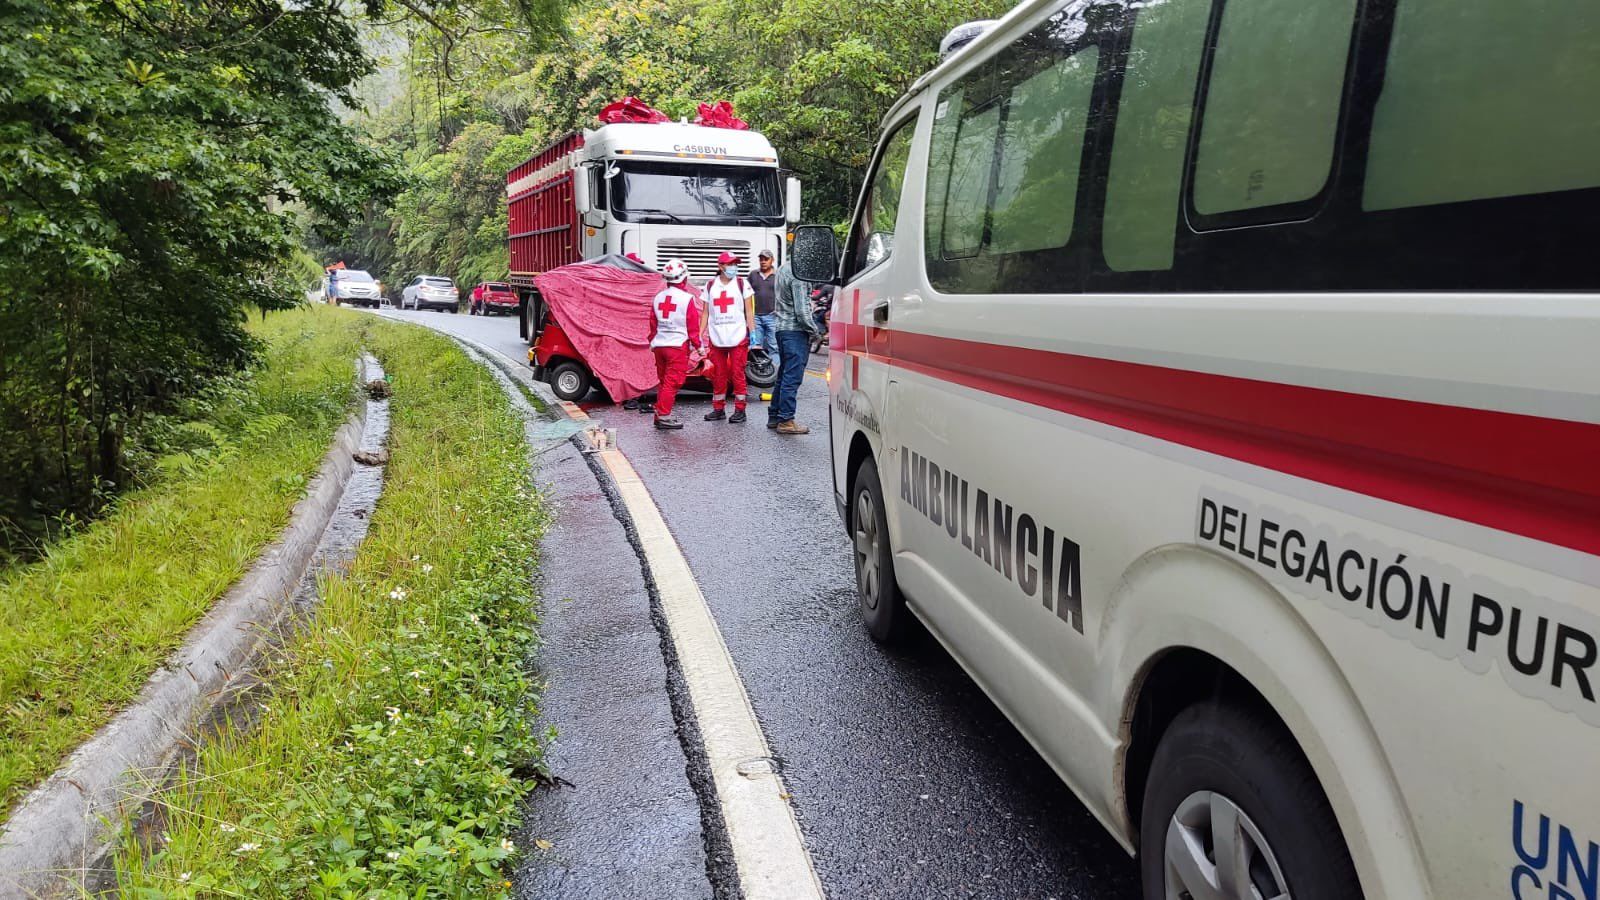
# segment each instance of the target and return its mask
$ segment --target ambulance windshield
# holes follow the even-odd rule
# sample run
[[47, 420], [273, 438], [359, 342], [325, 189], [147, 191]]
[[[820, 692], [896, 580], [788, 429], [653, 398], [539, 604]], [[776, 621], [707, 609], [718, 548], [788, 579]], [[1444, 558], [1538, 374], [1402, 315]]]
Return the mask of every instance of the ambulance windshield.
[[626, 162], [620, 165], [616, 176], [611, 179], [612, 211], [623, 221], [658, 221], [679, 224], [740, 224], [774, 226], [783, 225], [783, 211], [776, 169], [768, 168], [669, 163]]

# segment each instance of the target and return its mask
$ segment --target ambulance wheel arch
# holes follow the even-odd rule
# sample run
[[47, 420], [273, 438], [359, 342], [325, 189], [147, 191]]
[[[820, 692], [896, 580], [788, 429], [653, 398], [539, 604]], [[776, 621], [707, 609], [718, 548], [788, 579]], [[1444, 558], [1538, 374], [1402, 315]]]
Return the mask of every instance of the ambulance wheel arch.
[[1190, 546], [1167, 546], [1147, 554], [1128, 569], [1105, 610], [1098, 636], [1102, 662], [1094, 695], [1103, 698], [1101, 708], [1122, 746], [1118, 783], [1111, 785], [1106, 805], [1131, 844], [1138, 842], [1140, 812], [1152, 760], [1166, 728], [1194, 703], [1221, 698], [1243, 710], [1265, 712], [1288, 731], [1328, 800], [1367, 897], [1429, 897], [1430, 893], [1421, 854], [1392, 769], [1363, 710], [1319, 638], [1282, 594], [1243, 568]]
[[852, 520], [854, 512], [849, 503], [854, 495], [857, 474], [863, 460], [871, 460], [877, 468], [881, 477], [884, 470], [882, 462], [876, 447], [866, 433], [858, 429], [851, 429], [851, 436], [842, 475], [844, 482], [843, 486], [845, 525], [848, 533], [853, 533], [854, 524]]

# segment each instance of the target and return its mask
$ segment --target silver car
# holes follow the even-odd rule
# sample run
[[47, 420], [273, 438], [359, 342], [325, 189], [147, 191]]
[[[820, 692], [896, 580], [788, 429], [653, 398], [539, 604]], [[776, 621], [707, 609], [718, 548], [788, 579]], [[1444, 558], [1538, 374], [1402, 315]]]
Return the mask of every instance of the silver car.
[[346, 269], [335, 271], [329, 287], [330, 295], [329, 299], [339, 305], [356, 305], [376, 308], [380, 305], [381, 297], [380, 286], [368, 272], [361, 270]]
[[447, 277], [423, 275], [417, 277], [403, 289], [401, 300], [401, 309], [424, 309], [447, 310], [453, 313], [460, 312], [460, 299], [459, 292], [453, 280]]

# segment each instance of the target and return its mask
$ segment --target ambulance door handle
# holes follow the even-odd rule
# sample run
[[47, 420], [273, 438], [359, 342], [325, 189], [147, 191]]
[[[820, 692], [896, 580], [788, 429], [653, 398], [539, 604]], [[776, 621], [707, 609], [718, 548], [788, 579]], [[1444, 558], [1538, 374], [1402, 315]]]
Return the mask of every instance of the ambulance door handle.
[[886, 300], [876, 304], [869, 308], [875, 325], [883, 325], [887, 323], [889, 316], [889, 302]]

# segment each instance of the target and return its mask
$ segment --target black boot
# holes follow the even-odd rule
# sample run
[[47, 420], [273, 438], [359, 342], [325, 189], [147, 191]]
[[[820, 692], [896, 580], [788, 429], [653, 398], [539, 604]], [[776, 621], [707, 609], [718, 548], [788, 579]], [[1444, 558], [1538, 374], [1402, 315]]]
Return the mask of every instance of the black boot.
[[682, 422], [672, 417], [658, 418], [654, 421], [654, 428], [662, 430], [676, 430], [684, 428]]
[[743, 409], [736, 409], [732, 415], [726, 420], [731, 424], [738, 424], [746, 422], [746, 411]]
[[723, 409], [714, 409], [704, 415], [704, 419], [707, 421], [718, 421], [722, 420], [727, 416]]

